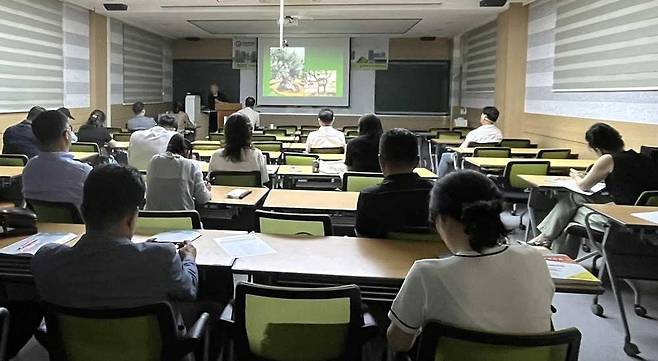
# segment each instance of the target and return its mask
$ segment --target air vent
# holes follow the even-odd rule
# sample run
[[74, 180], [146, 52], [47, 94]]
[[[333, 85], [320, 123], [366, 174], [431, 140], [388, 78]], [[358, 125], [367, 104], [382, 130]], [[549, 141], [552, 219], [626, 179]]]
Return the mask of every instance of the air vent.
[[436, 39], [436, 37], [432, 36], [425, 36], [420, 38], [421, 41], [435, 41]]
[[104, 3], [103, 5], [107, 11], [127, 11], [128, 7], [128, 5], [123, 3]]
[[500, 7], [504, 6], [507, 2], [507, 0], [480, 0], [480, 7]]

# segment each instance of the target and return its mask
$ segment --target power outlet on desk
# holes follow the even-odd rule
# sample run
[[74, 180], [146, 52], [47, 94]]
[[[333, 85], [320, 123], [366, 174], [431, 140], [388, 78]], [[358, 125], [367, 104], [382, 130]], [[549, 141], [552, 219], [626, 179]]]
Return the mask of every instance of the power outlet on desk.
[[467, 115], [467, 108], [465, 107], [461, 107], [460, 110], [460, 115], [464, 116]]

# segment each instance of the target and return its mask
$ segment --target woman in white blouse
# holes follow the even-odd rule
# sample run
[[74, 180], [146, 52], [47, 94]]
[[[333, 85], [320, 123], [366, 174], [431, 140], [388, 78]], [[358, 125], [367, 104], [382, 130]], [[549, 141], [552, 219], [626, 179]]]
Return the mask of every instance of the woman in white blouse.
[[224, 148], [217, 150], [211, 157], [209, 165], [209, 172], [222, 171], [240, 171], [244, 172], [253, 171], [260, 171], [261, 175], [261, 182], [263, 185], [269, 181], [266, 159], [262, 152], [258, 149], [253, 148], [251, 144], [251, 128], [249, 119], [245, 115], [238, 113], [233, 113], [226, 121], [224, 125], [225, 143]]
[[439, 179], [431, 193], [430, 208], [430, 218], [452, 255], [446, 258], [419, 260], [412, 266], [389, 312], [391, 323], [387, 335], [392, 349], [399, 352], [408, 351], [425, 324], [433, 320], [463, 328], [488, 332], [522, 334], [547, 332], [551, 330], [551, 302], [555, 290], [546, 263], [539, 251], [526, 245], [508, 245], [503, 241], [507, 232], [500, 218], [501, 206], [500, 194], [495, 184], [481, 173], [470, 171], [459, 171]]
[[195, 206], [207, 203], [211, 199], [210, 184], [205, 181], [200, 167], [197, 161], [190, 159], [192, 154], [192, 144], [177, 132], [171, 138], [165, 153], [154, 155], [150, 162], [147, 173], [146, 209], [158, 211], [194, 210]]

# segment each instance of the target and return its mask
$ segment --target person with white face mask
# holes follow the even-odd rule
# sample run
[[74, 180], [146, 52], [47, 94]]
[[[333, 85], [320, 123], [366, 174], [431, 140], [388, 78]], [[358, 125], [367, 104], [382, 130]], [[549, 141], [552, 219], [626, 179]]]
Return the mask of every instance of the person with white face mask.
[[77, 137], [73, 131], [66, 115], [59, 111], [45, 111], [33, 121], [32, 130], [39, 144], [40, 152], [36, 157], [30, 159], [24, 169], [22, 178], [23, 186], [23, 195], [28, 200], [35, 200], [71, 203], [79, 208], [82, 201], [82, 192], [84, 183], [92, 167], [88, 164], [77, 161], [69, 151], [72, 143], [77, 142]]

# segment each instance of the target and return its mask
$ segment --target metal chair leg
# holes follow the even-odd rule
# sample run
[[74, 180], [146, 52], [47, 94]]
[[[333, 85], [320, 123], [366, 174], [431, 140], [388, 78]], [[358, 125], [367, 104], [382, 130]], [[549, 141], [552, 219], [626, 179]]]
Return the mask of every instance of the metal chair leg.
[[636, 315], [642, 317], [646, 317], [647, 313], [647, 312], [646, 308], [641, 305], [640, 294], [636, 284], [632, 281], [627, 279], [623, 279], [629, 286], [632, 290], [634, 294], [634, 311]]
[[[604, 310], [602, 306], [598, 303], [598, 295], [593, 296], [593, 302], [591, 306], [591, 310], [594, 315], [598, 316], [602, 316], [604, 312]], [[606, 269], [605, 264], [604, 262], [599, 271], [597, 275], [597, 276], [601, 282], [603, 282], [606, 275]]]

